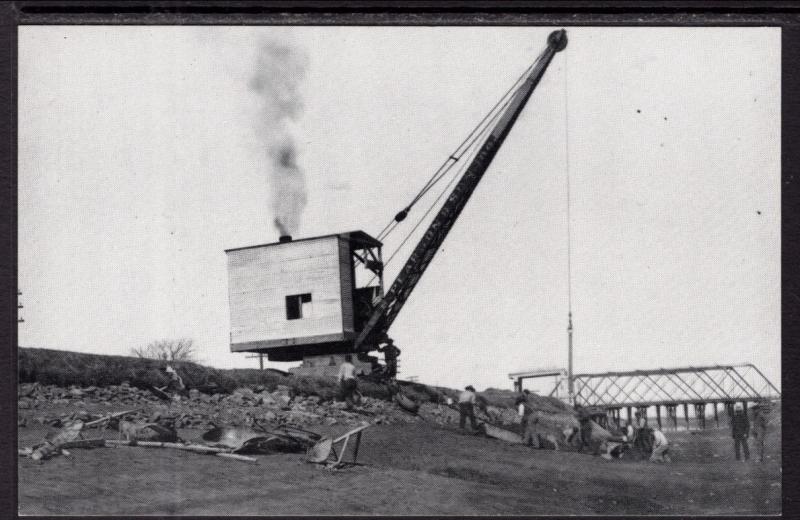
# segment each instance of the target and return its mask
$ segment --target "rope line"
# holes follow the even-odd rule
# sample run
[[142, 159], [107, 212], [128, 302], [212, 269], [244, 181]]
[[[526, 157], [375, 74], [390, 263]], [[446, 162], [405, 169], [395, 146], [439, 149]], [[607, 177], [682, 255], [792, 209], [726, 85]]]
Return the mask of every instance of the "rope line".
[[[441, 192], [424, 213], [384, 263], [384, 268], [389, 265], [393, 258], [398, 254], [400, 250], [407, 242], [411, 236], [435, 207], [455, 181], [461, 177], [466, 170], [469, 161], [465, 161]], [[462, 151], [461, 157], [467, 154], [470, 159], [476, 154], [480, 147], [474, 146], [478, 141], [483, 142], [488, 132], [492, 127], [493, 123], [499, 118], [503, 111], [511, 103], [511, 97], [503, 105], [492, 117], [487, 125], [484, 126], [471, 142], [469, 146]], [[374, 276], [367, 284], [375, 280], [378, 276]]]
[[[456, 148], [431, 176], [403, 211], [407, 212], [462, 159], [464, 154], [472, 147], [481, 134], [496, 117], [498, 112], [503, 110], [510, 100], [510, 95], [516, 93], [522, 81], [543, 57], [544, 51], [515, 81], [511, 86]], [[398, 222], [394, 217], [383, 229], [376, 238], [383, 241], [394, 229], [391, 224]]]
[[571, 209], [570, 186], [570, 161], [569, 138], [568, 82], [567, 56], [565, 52], [564, 57], [564, 94], [565, 116], [565, 142], [566, 184], [567, 222], [567, 253], [568, 275], [568, 307], [570, 318], [572, 314], [571, 297]]

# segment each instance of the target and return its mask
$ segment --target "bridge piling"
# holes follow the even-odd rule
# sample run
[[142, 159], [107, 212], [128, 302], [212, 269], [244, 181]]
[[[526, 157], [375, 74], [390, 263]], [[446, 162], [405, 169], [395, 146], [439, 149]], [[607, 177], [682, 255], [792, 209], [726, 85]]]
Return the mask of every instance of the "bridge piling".
[[691, 426], [688, 411], [688, 403], [683, 402], [683, 406], [684, 414], [687, 432], [688, 431], [692, 428], [689, 427]]

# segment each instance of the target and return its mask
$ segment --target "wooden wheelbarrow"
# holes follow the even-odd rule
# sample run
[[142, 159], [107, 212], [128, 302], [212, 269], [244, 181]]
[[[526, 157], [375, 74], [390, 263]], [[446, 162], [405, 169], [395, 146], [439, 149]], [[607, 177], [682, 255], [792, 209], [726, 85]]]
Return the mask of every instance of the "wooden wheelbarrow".
[[[306, 461], [311, 463], [324, 464], [327, 468], [332, 470], [339, 469], [349, 466], [360, 465], [357, 460], [362, 434], [364, 430], [370, 426], [370, 424], [365, 424], [346, 433], [334, 439], [326, 437], [319, 441], [306, 452]], [[351, 460], [345, 462], [344, 458], [349, 441], [354, 435], [355, 443]], [[337, 453], [336, 444], [341, 444]]]

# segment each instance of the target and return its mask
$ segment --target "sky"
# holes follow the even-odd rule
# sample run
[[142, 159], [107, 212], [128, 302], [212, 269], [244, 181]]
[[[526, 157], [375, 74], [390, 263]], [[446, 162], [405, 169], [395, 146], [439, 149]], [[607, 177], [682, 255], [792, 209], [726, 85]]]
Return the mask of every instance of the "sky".
[[[225, 249], [276, 241], [272, 169], [264, 126], [263, 95], [252, 86], [264, 45], [285, 46], [302, 59], [303, 74], [295, 73], [299, 108], [285, 127], [296, 144], [296, 161], [307, 191], [295, 239], [361, 229], [376, 236], [544, 48], [550, 27], [406, 27], [20, 26], [19, 31], [19, 224], [18, 273], [25, 321], [19, 325], [19, 345], [119, 355], [157, 339], [192, 337], [205, 364], [221, 367], [257, 367], [257, 360], [229, 352], [229, 316]], [[568, 296], [567, 185], [569, 190], [571, 288], [575, 373], [753, 362], [780, 388], [780, 28], [623, 28], [567, 27], [569, 45], [557, 55], [442, 247], [389, 331], [402, 353], [400, 375], [439, 385], [511, 388], [508, 372], [566, 365]], [[435, 189], [384, 243], [384, 258], [392, 253], [437, 193]], [[408, 256], [423, 225], [387, 267], [387, 286]]]

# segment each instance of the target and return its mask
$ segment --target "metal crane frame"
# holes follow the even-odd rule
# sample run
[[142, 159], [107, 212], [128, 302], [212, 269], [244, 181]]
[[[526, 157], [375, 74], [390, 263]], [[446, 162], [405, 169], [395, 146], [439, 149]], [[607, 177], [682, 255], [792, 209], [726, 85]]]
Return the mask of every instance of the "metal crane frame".
[[368, 351], [373, 349], [377, 343], [383, 340], [389, 328], [432, 260], [497, 153], [542, 77], [555, 54], [567, 46], [566, 31], [562, 29], [550, 33], [547, 46], [527, 75], [523, 83], [511, 98], [477, 153], [427, 229], [403, 267], [359, 334], [354, 343], [354, 350]]

